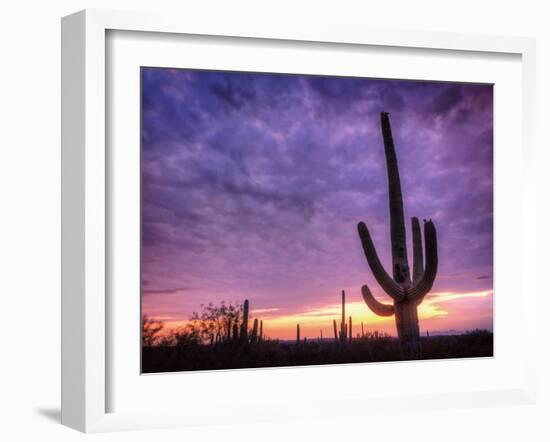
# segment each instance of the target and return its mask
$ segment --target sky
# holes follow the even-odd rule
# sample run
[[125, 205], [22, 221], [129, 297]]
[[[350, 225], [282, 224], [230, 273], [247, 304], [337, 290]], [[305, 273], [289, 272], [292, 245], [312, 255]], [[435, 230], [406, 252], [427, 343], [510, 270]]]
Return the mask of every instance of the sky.
[[291, 339], [299, 322], [303, 337], [332, 336], [332, 320], [340, 318], [340, 290], [346, 290], [348, 314], [353, 316], [354, 334], [359, 333], [361, 321], [366, 329], [396, 334], [394, 318], [380, 318], [370, 311], [361, 298], [360, 286], [367, 284], [379, 302], [392, 303], [374, 279], [363, 254], [356, 227], [360, 220], [367, 224], [384, 267], [391, 270], [387, 178], [379, 112], [389, 112], [400, 171], [406, 220], [409, 263], [412, 268], [410, 217], [433, 219], [438, 233], [439, 270], [432, 291], [419, 308], [421, 333], [455, 333], [476, 328], [493, 328], [493, 85], [418, 81], [153, 68], [142, 68], [142, 313], [164, 321], [168, 329], [184, 325], [192, 313], [208, 302], [250, 302], [251, 317], [263, 319], [265, 333], [272, 338]]

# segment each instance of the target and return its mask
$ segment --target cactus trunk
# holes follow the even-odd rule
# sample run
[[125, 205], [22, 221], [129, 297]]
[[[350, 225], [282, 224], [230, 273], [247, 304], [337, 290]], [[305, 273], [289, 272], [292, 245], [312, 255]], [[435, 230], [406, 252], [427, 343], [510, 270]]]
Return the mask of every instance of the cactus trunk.
[[349, 343], [353, 342], [352, 341], [352, 318], [350, 315], [349, 320], [349, 334], [348, 332]]
[[364, 337], [365, 335], [364, 330], [364, 326], [362, 321], [361, 324], [361, 336]]
[[299, 343], [300, 341], [300, 326], [301, 325], [297, 324], [296, 337], [296, 342]]
[[412, 301], [408, 301], [406, 302], [402, 302], [395, 305], [395, 314], [396, 326], [400, 344], [400, 350], [402, 359], [421, 359], [421, 354], [420, 335], [416, 302]]
[[404, 221], [404, 215], [402, 195], [396, 152], [394, 146], [389, 116], [387, 113], [381, 113], [381, 125], [387, 166], [390, 220], [390, 226], [392, 257], [393, 277], [396, 282], [402, 284], [406, 283], [410, 278], [407, 255], [406, 242], [406, 233]]
[[342, 290], [342, 302], [341, 311], [340, 338], [342, 343], [346, 342], [347, 329], [345, 319], [345, 292], [346, 291]]
[[252, 342], [256, 342], [258, 337], [258, 320], [256, 317], [254, 320], [252, 332], [251, 339]]
[[335, 342], [338, 342], [338, 338], [337, 325], [335, 320], [333, 320], [333, 324], [334, 338]]
[[263, 337], [263, 320], [260, 320], [260, 324], [259, 337], [259, 341], [262, 341]]
[[242, 342], [247, 342], [248, 340], [248, 325], [249, 305], [249, 301], [245, 299], [243, 307], [243, 320], [241, 326], [240, 338]]

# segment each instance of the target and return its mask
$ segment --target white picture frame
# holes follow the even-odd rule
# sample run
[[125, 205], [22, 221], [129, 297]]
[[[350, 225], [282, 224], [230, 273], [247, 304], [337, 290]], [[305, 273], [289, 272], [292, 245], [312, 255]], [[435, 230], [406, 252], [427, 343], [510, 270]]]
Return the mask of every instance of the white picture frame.
[[[150, 14], [87, 10], [63, 18], [62, 25], [62, 348], [62, 424], [87, 432], [208, 424], [213, 416], [205, 416], [200, 407], [194, 415], [187, 410], [150, 410], [109, 412], [108, 396], [111, 388], [108, 375], [110, 358], [106, 327], [112, 319], [107, 297], [108, 277], [107, 270], [109, 231], [106, 227], [110, 204], [107, 168], [107, 98], [106, 69], [109, 64], [106, 37], [109, 31], [136, 31], [169, 34], [248, 38], [292, 42], [310, 42], [376, 46], [380, 48], [427, 49], [485, 54], [511, 54], [521, 57], [522, 91], [521, 151], [522, 167], [520, 254], [522, 275], [526, 275], [536, 250], [535, 231], [534, 117], [535, 101], [535, 41], [527, 38], [349, 28], [344, 26], [312, 24], [297, 26], [279, 24], [238, 22], [217, 22], [189, 17], [154, 16]], [[246, 404], [244, 398], [232, 408], [216, 416], [217, 422], [236, 422], [279, 419], [289, 417], [321, 416], [326, 413], [367, 414], [373, 410], [395, 412], [412, 408], [432, 409], [533, 402], [535, 395], [535, 339], [527, 339], [523, 355], [521, 379], [505, 388], [448, 393], [431, 392], [427, 394], [405, 395], [395, 391], [374, 400], [361, 396], [310, 400], [311, 407], [270, 405], [266, 403]], [[536, 304], [536, 283], [533, 278], [522, 277], [520, 307]], [[521, 325], [525, 335], [534, 336], [535, 324], [523, 318]], [[246, 372], [224, 374], [242, 379]], [[338, 402], [338, 407], [322, 407], [331, 401]], [[332, 372], [343, 368], [331, 367]]]

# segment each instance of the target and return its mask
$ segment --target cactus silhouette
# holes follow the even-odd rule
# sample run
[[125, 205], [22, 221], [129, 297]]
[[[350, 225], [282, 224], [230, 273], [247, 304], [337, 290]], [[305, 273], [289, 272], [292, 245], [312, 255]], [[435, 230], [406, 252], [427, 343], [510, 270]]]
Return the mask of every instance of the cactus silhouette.
[[260, 320], [259, 338], [259, 341], [262, 341], [263, 337], [263, 320]]
[[349, 331], [348, 335], [349, 343], [353, 342], [352, 341], [352, 318], [353, 317], [349, 316]]
[[300, 326], [301, 325], [297, 324], [296, 337], [296, 342], [299, 343], [300, 341]]
[[346, 291], [342, 290], [342, 297], [341, 316], [340, 339], [342, 344], [346, 343], [347, 329], [347, 327], [345, 319], [345, 292]]
[[258, 338], [258, 320], [259, 319], [255, 318], [253, 323], [253, 327], [251, 336], [251, 340], [252, 342], [256, 342]]
[[384, 304], [375, 299], [367, 285], [362, 286], [362, 295], [367, 306], [378, 316], [395, 316], [396, 326], [399, 339], [402, 359], [417, 359], [421, 357], [421, 349], [417, 307], [432, 287], [437, 273], [438, 261], [436, 228], [431, 220], [424, 222], [425, 264], [423, 253], [420, 226], [417, 218], [412, 218], [413, 254], [413, 273], [411, 278], [407, 255], [406, 238], [401, 187], [397, 161], [388, 112], [381, 112], [381, 125], [387, 168], [389, 195], [390, 225], [393, 279], [386, 271], [380, 261], [366, 224], [361, 221], [358, 225], [358, 231], [367, 261], [375, 278], [382, 288], [393, 299], [393, 305]]
[[245, 299], [243, 307], [243, 320], [241, 326], [240, 338], [242, 342], [248, 342], [248, 327], [249, 305], [249, 301]]
[[335, 342], [338, 342], [338, 338], [337, 327], [336, 320], [333, 320], [333, 324], [334, 338]]

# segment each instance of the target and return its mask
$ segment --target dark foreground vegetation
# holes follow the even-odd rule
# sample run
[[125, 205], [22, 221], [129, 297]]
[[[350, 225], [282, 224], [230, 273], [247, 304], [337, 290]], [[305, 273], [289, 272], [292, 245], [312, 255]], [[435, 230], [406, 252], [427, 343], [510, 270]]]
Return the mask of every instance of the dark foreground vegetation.
[[[254, 342], [226, 341], [203, 343], [182, 334], [178, 340], [161, 340], [142, 344], [142, 373], [151, 373], [185, 371], [311, 365], [395, 361], [402, 360], [398, 340], [388, 335], [375, 332], [356, 337], [350, 342], [337, 342], [333, 339], [292, 341], [264, 340]], [[481, 357], [493, 357], [493, 334], [485, 330], [477, 330], [460, 335], [421, 337], [422, 359], [435, 359]]]

